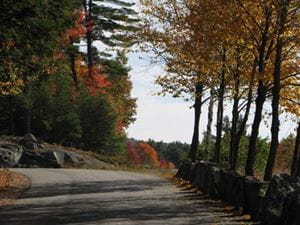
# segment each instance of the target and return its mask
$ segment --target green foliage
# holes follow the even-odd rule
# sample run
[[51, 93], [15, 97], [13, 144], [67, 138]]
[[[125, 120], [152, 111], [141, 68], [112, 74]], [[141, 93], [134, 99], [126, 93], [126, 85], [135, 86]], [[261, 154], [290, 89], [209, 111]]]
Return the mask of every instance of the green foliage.
[[44, 69], [49, 58], [55, 51], [59, 45], [59, 39], [61, 35], [67, 28], [72, 26], [74, 21], [73, 14], [73, 9], [78, 6], [78, 0], [25, 0], [21, 1], [13, 0], [4, 0], [0, 2], [1, 13], [0, 11], [0, 62], [3, 67], [3, 73], [0, 74], [1, 80], [9, 80], [12, 72], [17, 73], [17, 76], [22, 77], [27, 82], [29, 76], [37, 75]]
[[127, 65], [127, 58], [123, 52], [118, 52], [117, 58], [112, 60], [110, 59], [102, 59], [101, 64], [105, 67], [105, 71], [107, 75], [107, 80], [113, 84], [110, 86], [109, 91], [113, 99], [113, 103], [118, 113], [120, 118], [120, 122], [123, 127], [127, 127], [135, 121], [136, 109], [136, 99], [131, 97], [132, 83], [130, 80], [129, 73], [130, 69]]
[[37, 134], [41, 137], [52, 142], [68, 145], [72, 145], [80, 140], [82, 133], [77, 107], [73, 101], [71, 86], [71, 82], [67, 77], [62, 74], [53, 75], [49, 80], [43, 82], [36, 87], [35, 87], [32, 98], [34, 102], [33, 107], [32, 116], [33, 132]]
[[[125, 154], [125, 130], [135, 119], [136, 100], [130, 96], [132, 85], [128, 72], [127, 60], [124, 53], [118, 53], [116, 59], [104, 60], [95, 47], [91, 50], [97, 67], [94, 71], [97, 76], [94, 83], [85, 82], [86, 68], [79, 54], [79, 47], [73, 43], [79, 43], [81, 38], [93, 26], [92, 41], [98, 40], [108, 45], [125, 47], [132, 44], [129, 33], [136, 29], [132, 24], [138, 22], [135, 11], [131, 9], [133, 4], [118, 0], [110, 0], [92, 1], [91, 10], [92, 17], [91, 24], [83, 24], [80, 12], [83, 1], [79, 0], [35, 0], [13, 1], [3, 0], [0, 4], [0, 67], [0, 134], [22, 135], [26, 132], [32, 132], [46, 141], [72, 146], [82, 147], [89, 150], [100, 151], [112, 155]], [[85, 30], [84, 25], [90, 28]]]
[[[269, 147], [270, 144], [268, 139], [264, 138], [258, 137], [256, 151], [257, 149], [257, 159], [254, 167], [255, 171], [258, 175], [262, 175], [264, 171], [264, 169], [266, 165], [266, 161], [268, 157]], [[231, 125], [230, 121], [228, 117], [224, 117], [223, 124], [223, 131], [221, 149], [221, 159], [223, 163], [223, 166], [228, 167], [229, 163], [230, 137], [231, 139], [230, 134]], [[245, 132], [241, 139], [239, 148], [239, 152], [238, 169], [242, 174], [243, 172], [243, 168], [245, 168], [247, 157], [249, 142], [249, 137]], [[203, 156], [203, 151], [205, 148], [206, 142], [206, 138], [205, 135], [199, 147], [200, 151], [200, 157]], [[215, 141], [215, 136], [212, 139], [213, 145]]]
[[179, 142], [179, 141], [168, 143], [162, 142], [164, 141], [157, 142], [153, 140], [149, 139], [147, 143], [151, 145], [152, 147], [156, 149], [158, 153], [160, 158], [168, 161], [174, 163], [176, 167], [180, 166], [180, 164], [188, 158], [188, 153], [190, 146], [189, 144]]
[[278, 153], [276, 161], [276, 165], [275, 167], [277, 171], [278, 172], [285, 173], [289, 172], [292, 166], [292, 162], [296, 138], [294, 134], [291, 134], [287, 137], [282, 139], [279, 145], [278, 149]]
[[92, 14], [92, 21], [94, 21], [93, 33], [92, 37], [94, 41], [100, 41], [106, 45], [113, 47], [118, 46], [126, 47], [131, 45], [134, 41], [132, 33], [137, 30], [136, 23], [140, 21], [137, 18], [137, 13], [132, 9], [133, 3], [129, 3], [125, 1], [117, 0], [92, 0], [92, 6], [91, 10]]
[[100, 94], [96, 96], [92, 96], [88, 94], [82, 94], [79, 100], [79, 111], [82, 129], [83, 133], [82, 138], [84, 141], [82, 144], [85, 149], [97, 149], [102, 148], [107, 149], [110, 139], [114, 134], [114, 130], [116, 119], [116, 115], [113, 110], [113, 109], [108, 100], [105, 96]]

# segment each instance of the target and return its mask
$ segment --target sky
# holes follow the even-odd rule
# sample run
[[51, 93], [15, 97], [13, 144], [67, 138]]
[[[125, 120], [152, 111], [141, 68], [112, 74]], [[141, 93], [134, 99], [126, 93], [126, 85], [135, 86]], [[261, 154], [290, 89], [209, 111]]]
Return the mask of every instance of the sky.
[[[130, 138], [134, 138], [142, 140], [147, 140], [150, 138], [159, 141], [161, 140], [166, 142], [179, 141], [189, 143], [191, 142], [193, 127], [193, 115], [192, 102], [186, 102], [181, 99], [176, 99], [169, 96], [163, 97], [152, 94], [159, 90], [159, 86], [153, 83], [156, 76], [164, 73], [164, 69], [163, 65], [151, 65], [149, 56], [144, 53], [128, 53], [129, 64], [132, 69], [130, 72], [131, 79], [133, 83], [132, 97], [137, 98], [137, 112], [136, 121], [127, 129], [127, 133]], [[280, 138], [286, 137], [295, 130], [295, 124], [292, 120], [292, 117], [288, 115], [282, 114], [281, 121]], [[261, 123], [260, 132], [261, 137], [270, 137], [270, 118], [267, 118]], [[202, 133], [206, 130], [207, 120], [207, 106], [204, 106], [200, 122], [200, 140], [202, 137]], [[231, 113], [230, 109], [231, 104], [228, 102], [225, 103], [225, 115], [230, 116]], [[253, 120], [254, 108], [253, 106], [248, 123], [251, 125], [251, 121]], [[270, 112], [270, 105], [268, 102], [265, 106], [265, 111]], [[247, 132], [250, 132], [250, 125]], [[214, 117], [214, 122], [217, 120]], [[215, 132], [214, 127], [212, 132]]]
[[130, 73], [133, 86], [132, 96], [138, 99], [137, 102], [138, 107], [137, 110], [137, 119], [135, 123], [131, 125], [127, 131], [129, 137], [146, 140], [150, 138], [156, 140], [161, 140], [169, 142], [179, 140], [185, 142], [190, 142], [190, 138], [192, 130], [193, 112], [189, 108], [190, 103], [185, 102], [181, 99], [175, 99], [169, 96], [164, 97], [153, 95], [159, 90], [159, 86], [154, 84], [155, 76], [163, 73], [163, 65], [151, 65], [146, 55], [139, 53], [129, 54], [129, 64], [133, 70]]
[[[163, 65], [151, 65], [149, 56], [141, 52], [128, 53], [128, 62], [131, 69], [130, 74], [133, 85], [132, 96], [137, 98], [137, 110], [136, 121], [127, 130], [128, 137], [143, 140], [153, 139], [157, 141], [161, 140], [166, 142], [179, 141], [189, 143], [191, 142], [193, 129], [193, 113], [192, 102], [186, 102], [181, 99], [175, 99], [170, 96], [163, 97], [153, 95], [153, 92], [157, 92], [159, 90], [159, 86], [154, 84], [155, 77], [164, 73]], [[295, 130], [295, 123], [291, 121], [291, 116], [281, 115], [281, 121], [280, 138], [285, 137]], [[263, 137], [270, 137], [270, 118], [266, 118], [262, 123], [260, 129], [260, 135]], [[200, 122], [200, 140], [207, 125], [207, 106], [204, 106]], [[230, 103], [227, 102], [225, 106], [225, 115], [230, 117], [231, 111]], [[138, 0], [130, 0], [128, 1], [136, 3], [135, 10], [139, 11]], [[254, 110], [253, 108], [249, 120], [250, 125], [252, 124]], [[266, 111], [270, 111], [270, 104], [265, 105]], [[103, 48], [99, 42], [96, 47]], [[213, 124], [213, 132], [215, 132], [215, 127]], [[248, 131], [249, 133], [251, 127], [249, 125]], [[214, 122], [217, 120], [214, 116]]]

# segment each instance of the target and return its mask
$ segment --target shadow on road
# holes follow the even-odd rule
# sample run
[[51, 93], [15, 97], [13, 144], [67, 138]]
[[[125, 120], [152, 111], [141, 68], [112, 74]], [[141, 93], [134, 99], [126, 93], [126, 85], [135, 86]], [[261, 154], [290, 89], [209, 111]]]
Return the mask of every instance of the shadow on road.
[[[117, 180], [115, 181], [104, 181], [68, 184], [58, 184], [47, 186], [40, 186], [34, 187], [28, 191], [17, 205], [1, 209], [0, 214], [0, 224], [11, 225], [49, 225], [82, 224], [86, 225], [92, 224], [168, 224], [167, 221], [177, 221], [180, 223], [172, 222], [172, 224], [180, 224], [188, 218], [193, 218], [197, 219], [197, 223], [192, 224], [207, 224], [204, 217], [211, 217], [205, 211], [201, 212], [190, 207], [186, 207], [180, 204], [174, 204], [178, 196], [173, 193], [165, 194], [155, 193], [156, 189], [167, 185], [163, 180], [143, 180], [139, 181], [131, 180]], [[199, 219], [199, 213], [203, 214], [203, 218]], [[153, 190], [153, 194], [148, 193]], [[160, 223], [157, 221], [165, 221]]]
[[49, 197], [63, 195], [74, 195], [83, 194], [102, 193], [125, 192], [134, 192], [150, 190], [156, 187], [158, 187], [164, 184], [165, 186], [165, 181], [155, 180], [146, 181], [144, 180], [139, 181], [133, 180], [118, 180], [114, 181], [100, 181], [79, 183], [65, 184], [60, 183], [52, 185], [32, 187], [23, 197], [23, 199], [28, 198]]

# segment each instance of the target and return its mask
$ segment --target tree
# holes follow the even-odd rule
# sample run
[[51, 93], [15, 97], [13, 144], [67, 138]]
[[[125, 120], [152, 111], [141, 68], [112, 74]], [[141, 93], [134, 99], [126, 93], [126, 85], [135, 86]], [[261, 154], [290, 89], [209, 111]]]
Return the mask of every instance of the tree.
[[271, 132], [272, 136], [269, 156], [265, 172], [264, 180], [269, 181], [272, 177], [277, 151], [279, 143], [278, 137], [279, 133], [279, 115], [280, 95], [282, 75], [282, 65], [285, 60], [289, 59], [289, 54], [293, 54], [296, 59], [297, 54], [294, 50], [297, 40], [297, 31], [294, 24], [297, 20], [298, 15], [298, 11], [300, 8], [299, 4], [295, 1], [289, 0], [279, 0], [275, 6], [278, 13], [276, 21], [277, 21], [276, 28], [277, 26], [275, 45], [276, 52], [275, 57], [273, 77], [272, 102], [272, 121]]
[[87, 54], [88, 74], [92, 78], [95, 61], [94, 52], [98, 53], [97, 49], [92, 46], [95, 41], [100, 41], [105, 45], [111, 47], [127, 47], [133, 44], [134, 41], [132, 33], [137, 30], [137, 24], [139, 21], [137, 14], [131, 7], [135, 4], [119, 0], [83, 0], [83, 5], [85, 13], [86, 38], [87, 48]]
[[108, 94], [112, 100], [112, 104], [116, 111], [118, 116], [116, 125], [117, 133], [124, 134], [125, 130], [129, 125], [135, 121], [136, 109], [137, 105], [136, 104], [136, 98], [131, 98], [132, 83], [130, 79], [129, 73], [130, 69], [127, 65], [127, 58], [124, 52], [119, 51], [117, 55], [116, 59], [103, 59], [102, 62], [103, 69], [107, 80], [111, 85], [108, 86], [107, 91]]
[[72, 11], [77, 5], [77, 0], [65, 1], [49, 1], [41, 3], [39, 0], [29, 1], [6, 1], [1, 1], [0, 6], [2, 10], [1, 17], [0, 36], [0, 61], [3, 66], [1, 73], [1, 81], [9, 81], [15, 77], [23, 82], [22, 91], [26, 98], [25, 105], [25, 133], [31, 132], [31, 114], [32, 104], [30, 97], [31, 82], [48, 73], [52, 61], [52, 57], [58, 46], [59, 40], [62, 32], [72, 25], [73, 19]]
[[114, 135], [115, 124], [117, 119], [117, 115], [109, 101], [103, 94], [100, 94], [92, 96], [87, 93], [83, 93], [79, 101], [79, 112], [81, 124], [82, 131], [83, 149], [93, 149], [97, 151], [103, 151], [109, 154], [113, 154], [113, 149], [108, 148], [112, 141], [112, 138]]
[[296, 138], [294, 149], [292, 164], [291, 169], [291, 175], [294, 176], [300, 176], [300, 122], [298, 122], [298, 126]]
[[71, 82], [71, 79], [63, 73], [52, 75], [49, 79], [45, 80], [40, 83], [33, 86], [33, 90], [31, 98], [33, 103], [32, 116], [32, 132], [39, 135], [39, 137], [52, 143], [57, 143], [70, 146], [79, 142], [82, 136], [82, 131], [80, 123], [80, 118], [78, 112], [77, 104], [74, 104]]

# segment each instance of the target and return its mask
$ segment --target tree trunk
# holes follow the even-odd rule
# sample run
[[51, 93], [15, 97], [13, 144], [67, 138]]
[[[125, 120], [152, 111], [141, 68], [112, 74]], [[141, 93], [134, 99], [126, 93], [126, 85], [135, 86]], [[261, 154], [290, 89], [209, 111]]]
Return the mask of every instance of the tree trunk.
[[90, 77], [92, 77], [93, 69], [93, 62], [92, 43], [92, 21], [92, 0], [88, 0], [88, 3], [86, 2], [87, 0], [84, 0], [84, 8], [86, 16], [85, 15], [86, 20], [85, 18], [86, 33], [87, 49], [88, 71], [89, 78]]
[[257, 93], [256, 104], [256, 108], [253, 125], [252, 126], [252, 130], [251, 135], [249, 141], [249, 146], [247, 159], [246, 168], [245, 172], [246, 176], [254, 176], [254, 171], [253, 169], [255, 161], [256, 155], [256, 141], [258, 136], [260, 123], [262, 119], [262, 115], [263, 107], [266, 97], [267, 89], [264, 85], [262, 81], [260, 81]]
[[230, 152], [229, 157], [230, 169], [234, 169], [233, 163], [234, 159], [234, 148], [236, 145], [236, 140], [237, 128], [239, 116], [239, 112], [238, 108], [239, 104], [239, 96], [236, 95], [234, 98], [234, 102], [232, 110], [232, 120], [230, 134]]
[[239, 67], [239, 63], [237, 60], [237, 65], [236, 70], [237, 71], [233, 72], [234, 88], [233, 106], [232, 111], [232, 118], [230, 134], [230, 142], [229, 161], [230, 169], [233, 169], [234, 153], [234, 148], [236, 140], [236, 136], [237, 132], [239, 117], [239, 111], [240, 91], [240, 80]]
[[10, 135], [14, 136], [15, 134], [15, 130], [14, 117], [13, 102], [13, 98], [10, 94], [8, 97], [9, 105], [9, 110], [10, 126]]
[[223, 121], [224, 107], [224, 103], [225, 85], [225, 71], [222, 71], [221, 78], [221, 82], [218, 94], [218, 100], [217, 119], [217, 129], [216, 134], [215, 153], [214, 160], [216, 163], [220, 163], [221, 154], [220, 156], [221, 150], [222, 131], [223, 125]]
[[236, 171], [237, 169], [237, 165], [239, 154], [239, 148], [241, 139], [245, 132], [246, 126], [248, 119], [250, 111], [252, 99], [252, 85], [253, 81], [251, 77], [251, 83], [249, 89], [247, 100], [247, 104], [243, 119], [235, 136], [235, 140], [233, 143], [233, 156], [232, 165], [232, 169]]
[[300, 176], [300, 166], [299, 162], [300, 158], [300, 122], [299, 120], [298, 125], [297, 134], [295, 143], [293, 159], [291, 171], [291, 176]]
[[256, 157], [256, 142], [259, 132], [259, 127], [261, 122], [262, 116], [263, 106], [266, 98], [267, 90], [263, 80], [264, 76], [263, 74], [265, 70], [265, 66], [267, 47], [271, 17], [272, 13], [272, 8], [270, 5], [265, 11], [265, 20], [264, 29], [262, 32], [261, 42], [258, 51], [259, 55], [258, 60], [258, 76], [259, 82], [257, 91], [255, 115], [250, 138], [249, 143], [247, 159], [245, 171], [245, 176], [254, 176], [254, 171], [253, 169]]
[[212, 139], [212, 124], [213, 120], [214, 102], [214, 93], [213, 89], [211, 89], [210, 96], [210, 98], [208, 110], [208, 121], [207, 125], [206, 140], [205, 155], [204, 153], [205, 159], [206, 160], [210, 160], [211, 153]]
[[272, 177], [279, 143], [278, 137], [279, 135], [279, 128], [280, 124], [279, 117], [279, 112], [280, 90], [281, 71], [282, 59], [282, 55], [283, 45], [282, 35], [285, 29], [285, 25], [287, 17], [287, 9], [289, 5], [289, 1], [283, 0], [280, 1], [279, 24], [279, 29], [277, 37], [276, 51], [275, 62], [273, 77], [273, 83], [274, 81], [272, 92], [273, 97], [272, 102], [272, 114], [271, 137], [271, 141], [270, 150], [266, 167], [265, 171], [264, 180], [269, 181]]
[[199, 125], [201, 113], [202, 105], [202, 101], [203, 87], [204, 86], [199, 83], [197, 83], [195, 93], [196, 97], [195, 95], [194, 114], [194, 126], [192, 142], [190, 147], [189, 158], [193, 161], [191, 162], [195, 162], [198, 156], [199, 138]]
[[[72, 51], [69, 56], [70, 65], [71, 69], [71, 76], [75, 85], [76, 89], [78, 90], [78, 78], [75, 64], [76, 62], [76, 57], [74, 53]], [[73, 42], [70, 43], [73, 45]]]
[[25, 104], [24, 121], [24, 134], [32, 133], [31, 132], [31, 104], [30, 89], [30, 85], [28, 83], [27, 75], [25, 75], [24, 78], [24, 88]]

